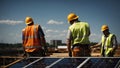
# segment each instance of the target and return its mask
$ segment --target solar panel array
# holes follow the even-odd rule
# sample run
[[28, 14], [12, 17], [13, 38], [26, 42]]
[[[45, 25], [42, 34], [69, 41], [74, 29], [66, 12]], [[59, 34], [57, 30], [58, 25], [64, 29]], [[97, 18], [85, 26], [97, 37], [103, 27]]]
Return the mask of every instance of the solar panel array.
[[10, 68], [120, 68], [120, 58], [96, 58], [88, 57], [84, 58], [86, 57], [72, 58], [56, 58], [42, 57], [28, 57], [30, 58], [26, 58], [19, 62], [18, 62], [15, 64], [9, 67]]

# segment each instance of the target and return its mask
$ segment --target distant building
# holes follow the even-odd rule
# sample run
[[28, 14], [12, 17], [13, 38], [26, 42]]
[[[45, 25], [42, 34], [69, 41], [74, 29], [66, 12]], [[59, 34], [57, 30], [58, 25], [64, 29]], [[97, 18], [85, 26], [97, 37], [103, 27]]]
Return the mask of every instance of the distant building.
[[50, 45], [56, 45], [54, 46], [61, 45], [62, 44], [62, 40], [50, 40]]

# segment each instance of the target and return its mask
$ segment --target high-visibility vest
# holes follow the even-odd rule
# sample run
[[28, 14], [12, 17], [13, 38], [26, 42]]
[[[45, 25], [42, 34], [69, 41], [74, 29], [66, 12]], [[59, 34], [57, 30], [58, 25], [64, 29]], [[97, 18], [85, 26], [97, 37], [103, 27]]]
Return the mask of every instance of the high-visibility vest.
[[41, 49], [41, 44], [40, 37], [38, 31], [38, 29], [39, 25], [33, 25], [29, 26], [26, 26], [25, 30], [24, 28], [22, 32], [23, 34], [22, 33], [23, 37], [23, 45], [25, 49], [26, 52], [30, 52], [39, 51], [37, 50]]
[[90, 43], [89, 38], [89, 29], [90, 31], [88, 23], [84, 22], [77, 22], [79, 23], [75, 23], [70, 26], [69, 29], [71, 31], [72, 35], [72, 42], [71, 40], [72, 44], [73, 45], [78, 43], [83, 44], [89, 44]]
[[101, 54], [103, 54], [103, 49], [105, 46], [105, 50], [104, 54], [107, 56], [110, 56], [107, 54], [109, 54], [113, 47], [112, 44], [112, 37], [115, 35], [113, 34], [108, 34], [110, 35], [106, 38], [106, 42], [105, 40], [105, 36], [103, 34], [102, 38], [101, 42], [102, 41]]

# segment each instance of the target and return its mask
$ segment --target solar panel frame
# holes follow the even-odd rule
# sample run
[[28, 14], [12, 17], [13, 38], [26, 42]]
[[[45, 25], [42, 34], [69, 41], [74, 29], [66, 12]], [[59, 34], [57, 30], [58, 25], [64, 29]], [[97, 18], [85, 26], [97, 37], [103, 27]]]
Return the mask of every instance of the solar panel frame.
[[[75, 64], [71, 65], [71, 67], [82, 68], [86, 65], [84, 64], [89, 64], [89, 62], [87, 61], [93, 60], [93, 62], [95, 58], [97, 62], [94, 62], [91, 66], [93, 67], [91, 68], [95, 68], [97, 64], [97, 67], [103, 67], [103, 63], [104, 65], [106, 62], [103, 60], [105, 59], [109, 61], [111, 59], [113, 59], [111, 60], [117, 64], [115, 64], [111, 65], [115, 67], [113, 68], [120, 68], [120, 57], [65, 57], [67, 58], [63, 57], [61, 58], [55, 57], [57, 58], [47, 57], [27, 57], [29, 58], [24, 58], [24, 60], [20, 62], [24, 62], [25, 64], [26, 61], [34, 59], [35, 60], [25, 65], [24, 63], [24, 66], [21, 68], [28, 68], [33, 65], [33, 66], [38, 64], [35, 63], [38, 63], [40, 61], [44, 63], [47, 63], [47, 61], [46, 59], [57, 59], [55, 60], [54, 61], [49, 63], [49, 65], [46, 65], [45, 68], [51, 68], [49, 67], [55, 68], [54, 64], [55, 65], [58, 65], [59, 66], [59, 62], [60, 64], [60, 65], [64, 64], [63, 65], [67, 66], [66, 62], [64, 62], [62, 64], [60, 62], [62, 62], [64, 60], [65, 61], [66, 59], [70, 60], [70, 64], [69, 61], [67, 61], [69, 66], [71, 64], [72, 64], [70, 59], [74, 59], [72, 60], [76, 59], [80, 60], [78, 59], [85, 59], [82, 61], [80, 62], [82, 63], [78, 62], [80, 63], [76, 66], [77, 65], [73, 66]], [[44, 59], [46, 60], [46, 62], [41, 61]], [[49, 61], [50, 61], [52, 60], [47, 60]], [[109, 63], [105, 64], [107, 65]], [[114, 60], [115, 58], [115, 62]], [[101, 64], [102, 66], [100, 66]], [[11, 66], [10, 68], [12, 68]]]
[[26, 68], [31, 65], [41, 60], [42, 59], [44, 58], [40, 58], [36, 60], [23, 67], [24, 68]]
[[88, 58], [84, 61], [78, 66], [76, 67], [78, 68], [82, 67], [90, 58]]

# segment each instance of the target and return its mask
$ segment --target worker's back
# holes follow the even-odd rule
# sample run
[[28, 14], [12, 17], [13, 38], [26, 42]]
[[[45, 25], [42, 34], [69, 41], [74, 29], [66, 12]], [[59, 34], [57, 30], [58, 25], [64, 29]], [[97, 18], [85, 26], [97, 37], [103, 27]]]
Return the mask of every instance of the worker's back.
[[72, 34], [72, 39], [73, 37], [72, 42], [74, 44], [78, 44], [76, 43], [85, 44], [89, 44], [90, 43], [89, 38], [89, 27], [88, 23], [84, 22], [79, 22], [75, 23], [68, 28], [71, 30]]
[[26, 49], [25, 48], [26, 52], [33, 52], [39, 50], [41, 48], [41, 44], [40, 39], [38, 32], [38, 25], [29, 25], [31, 26], [26, 26], [26, 27], [23, 31], [23, 44]]

